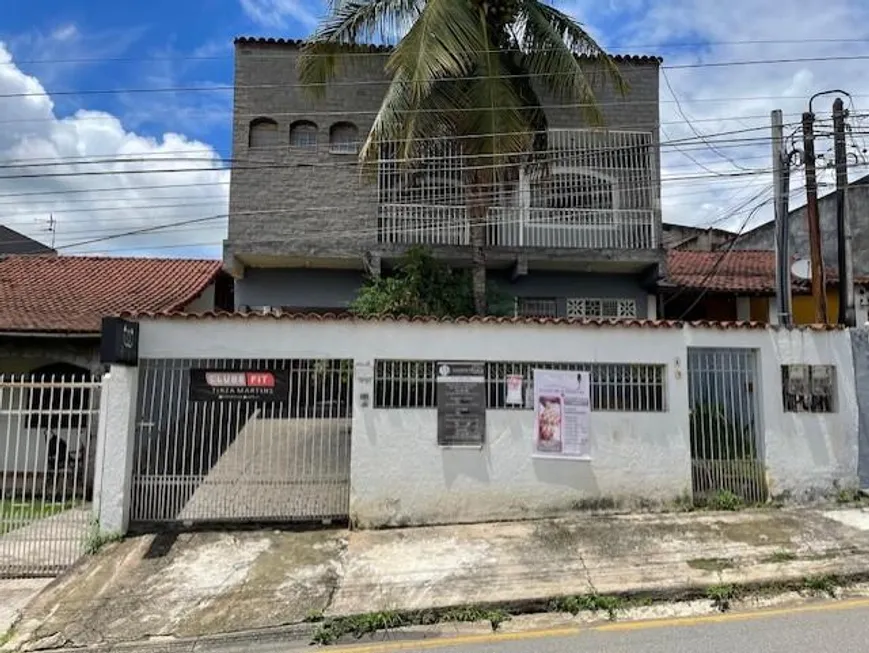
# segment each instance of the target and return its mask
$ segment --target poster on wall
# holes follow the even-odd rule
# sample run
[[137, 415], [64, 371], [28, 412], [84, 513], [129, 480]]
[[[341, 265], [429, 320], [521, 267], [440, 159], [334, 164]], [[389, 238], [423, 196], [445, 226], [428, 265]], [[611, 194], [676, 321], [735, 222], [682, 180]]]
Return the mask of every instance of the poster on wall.
[[523, 375], [508, 375], [506, 378], [506, 390], [505, 405], [518, 405], [520, 406], [524, 404], [523, 395]]
[[576, 372], [556, 370], [533, 370], [533, 390], [535, 415], [534, 430], [534, 456], [584, 460], [590, 460], [590, 377], [588, 372]]
[[191, 402], [237, 401], [247, 401], [263, 403], [287, 402], [289, 398], [289, 370], [270, 371], [260, 370], [226, 370], [190, 369], [189, 396]]

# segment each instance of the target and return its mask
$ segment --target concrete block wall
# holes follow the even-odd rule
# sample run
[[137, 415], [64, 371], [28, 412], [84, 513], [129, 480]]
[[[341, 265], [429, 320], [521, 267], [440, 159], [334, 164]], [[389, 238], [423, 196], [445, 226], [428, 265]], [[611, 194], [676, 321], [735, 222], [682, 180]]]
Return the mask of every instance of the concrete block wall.
[[[353, 122], [363, 138], [370, 128], [389, 83], [383, 69], [389, 53], [380, 50], [362, 51], [351, 57], [342, 72], [326, 90], [324, 97], [317, 99], [299, 85], [297, 73], [298, 43], [262, 43], [246, 41], [236, 44], [233, 134], [233, 157], [236, 163], [231, 181], [229, 227], [225, 258], [254, 251], [262, 257], [296, 254], [324, 258], [357, 257], [377, 243], [376, 179], [361, 175], [354, 155], [329, 154], [329, 128], [337, 122]], [[619, 95], [610, 83], [603, 83], [598, 64], [588, 63], [589, 79], [594, 83], [607, 128], [648, 131], [657, 136], [659, 117], [658, 62], [626, 60], [619, 66], [630, 90], [626, 98]], [[270, 151], [251, 151], [248, 147], [250, 121], [264, 116], [277, 121], [280, 142], [288, 145], [291, 123], [300, 120], [314, 121], [318, 128], [318, 148], [314, 150], [283, 147]], [[584, 126], [580, 109], [561, 106], [555, 99], [544, 99], [552, 128], [576, 128]], [[655, 179], [659, 182], [659, 153], [656, 153]]]

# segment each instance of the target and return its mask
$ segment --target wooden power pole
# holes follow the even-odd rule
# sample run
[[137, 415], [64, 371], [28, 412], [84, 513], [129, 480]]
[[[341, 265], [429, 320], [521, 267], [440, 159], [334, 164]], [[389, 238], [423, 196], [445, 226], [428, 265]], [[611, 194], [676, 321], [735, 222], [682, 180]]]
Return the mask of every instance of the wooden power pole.
[[812, 271], [811, 278], [811, 284], [812, 294], [815, 306], [815, 322], [819, 324], [827, 323], [826, 283], [825, 278], [818, 204], [818, 197], [814, 135], [814, 115], [810, 112], [805, 112], [802, 119], [804, 147], [806, 187], [807, 199], [807, 217], [811, 264]]
[[848, 213], [847, 201], [848, 181], [845, 124], [846, 114], [842, 98], [837, 98], [834, 103], [833, 111], [835, 164], [836, 175], [837, 231], [838, 261], [838, 295], [839, 303], [838, 322], [850, 327], [856, 326], [855, 301], [853, 279], [852, 240], [850, 217]]

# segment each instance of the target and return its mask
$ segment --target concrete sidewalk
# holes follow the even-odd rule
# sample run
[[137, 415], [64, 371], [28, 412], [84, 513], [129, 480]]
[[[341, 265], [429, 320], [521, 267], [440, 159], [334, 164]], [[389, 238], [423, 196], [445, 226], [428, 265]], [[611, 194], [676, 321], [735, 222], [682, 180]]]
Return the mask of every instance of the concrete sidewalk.
[[112, 546], [50, 586], [26, 609], [8, 646], [51, 648], [194, 637], [301, 624], [314, 615], [336, 616], [384, 610], [411, 610], [481, 603], [519, 604], [545, 600], [554, 596], [595, 593], [644, 593], [673, 597], [717, 584], [767, 583], [820, 575], [857, 576], [869, 571], [869, 511], [853, 509], [836, 511], [794, 510], [606, 516], [577, 515], [566, 519], [360, 532], [330, 531], [295, 533], [269, 531], [137, 537]]

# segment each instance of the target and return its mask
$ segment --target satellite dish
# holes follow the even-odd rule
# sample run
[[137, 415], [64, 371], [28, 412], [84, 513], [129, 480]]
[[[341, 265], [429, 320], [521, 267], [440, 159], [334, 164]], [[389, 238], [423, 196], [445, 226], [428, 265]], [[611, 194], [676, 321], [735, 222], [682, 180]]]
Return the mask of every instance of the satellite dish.
[[806, 280], [810, 280], [812, 275], [811, 272], [811, 262], [807, 259], [798, 259], [792, 264], [791, 269], [792, 274], [798, 278]]

